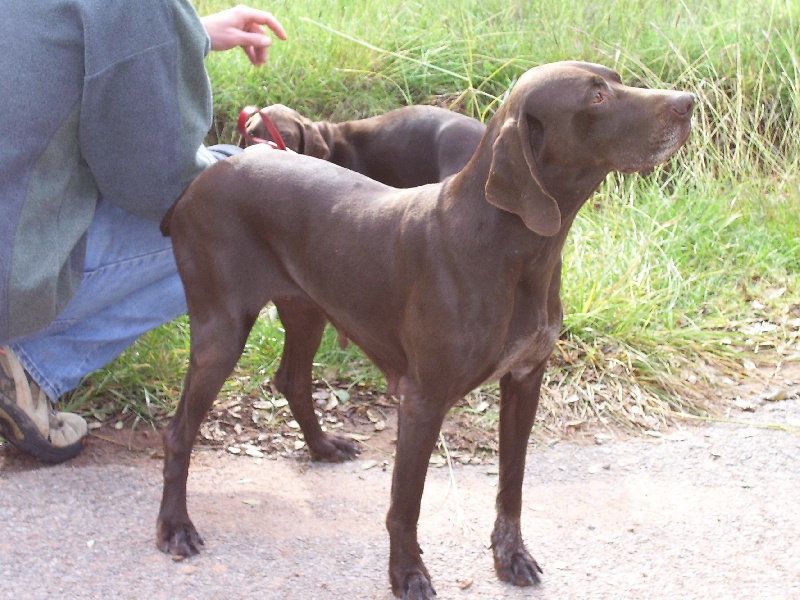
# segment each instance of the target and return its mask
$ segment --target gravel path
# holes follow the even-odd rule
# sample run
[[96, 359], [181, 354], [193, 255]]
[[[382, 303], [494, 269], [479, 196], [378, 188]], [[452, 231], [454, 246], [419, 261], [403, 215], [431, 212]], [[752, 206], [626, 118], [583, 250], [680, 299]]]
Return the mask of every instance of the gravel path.
[[[493, 521], [496, 468], [493, 464], [430, 468], [419, 535], [439, 599], [533, 598], [537, 599], [800, 598], [800, 402], [795, 398], [762, 404], [755, 413], [739, 415], [751, 425], [722, 423], [680, 429], [660, 438], [607, 439], [600, 445], [563, 442], [531, 445], [525, 484], [523, 527], [528, 546], [544, 570], [544, 584], [538, 589], [517, 589], [495, 580], [488, 542]], [[342, 465], [319, 465], [291, 459], [261, 459], [208, 451], [195, 454], [189, 481], [189, 512], [207, 543], [203, 555], [177, 563], [154, 548], [154, 526], [161, 493], [161, 460], [95, 440], [77, 460], [56, 467], [43, 466], [6, 447], [0, 448], [0, 598], [118, 598], [152, 600], [164, 598], [390, 599], [387, 574], [388, 539], [383, 524], [389, 496], [391, 464], [383, 466], [384, 456], [368, 452], [361, 460]], [[766, 422], [787, 426], [796, 432], [754, 426]]]

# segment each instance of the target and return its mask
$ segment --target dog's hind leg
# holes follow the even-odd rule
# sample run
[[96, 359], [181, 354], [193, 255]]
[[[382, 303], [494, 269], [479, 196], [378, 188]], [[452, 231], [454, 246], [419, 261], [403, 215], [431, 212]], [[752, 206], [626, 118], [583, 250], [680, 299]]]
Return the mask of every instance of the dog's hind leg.
[[516, 378], [508, 373], [500, 380], [499, 469], [499, 482], [496, 503], [497, 516], [491, 538], [496, 572], [500, 579], [519, 586], [537, 585], [540, 581], [541, 569], [525, 547], [521, 533], [521, 519], [522, 487], [527, 447], [538, 404], [545, 364], [526, 376]]
[[303, 433], [312, 459], [330, 462], [340, 462], [351, 459], [361, 452], [357, 442], [323, 432], [315, 414], [312, 393], [311, 381], [313, 360], [322, 338], [326, 322], [324, 314], [313, 304], [307, 301], [292, 299], [283, 299], [274, 301], [285, 332], [285, 343], [280, 365], [274, 377], [276, 388], [286, 396], [293, 414]]
[[165, 456], [164, 473], [164, 486], [161, 506], [157, 522], [157, 545], [163, 551], [176, 556], [189, 556], [198, 553], [203, 541], [189, 518], [186, 502], [186, 488], [191, 451], [199, 428], [222, 385], [235, 366], [257, 315], [235, 318], [223, 310], [204, 312], [215, 315], [206, 322], [200, 324], [197, 319], [191, 318], [191, 348], [190, 361], [180, 402], [175, 415], [163, 435]]

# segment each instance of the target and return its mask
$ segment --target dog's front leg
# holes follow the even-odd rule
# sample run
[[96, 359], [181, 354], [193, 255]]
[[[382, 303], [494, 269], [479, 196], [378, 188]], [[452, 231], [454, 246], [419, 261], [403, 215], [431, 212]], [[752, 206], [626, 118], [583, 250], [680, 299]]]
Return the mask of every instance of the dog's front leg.
[[405, 600], [431, 600], [435, 595], [429, 574], [422, 560], [417, 538], [417, 526], [428, 463], [444, 418], [443, 404], [424, 398], [415, 392], [404, 396], [398, 415], [398, 434], [396, 456], [392, 485], [391, 504], [386, 521], [390, 537], [390, 551], [389, 572], [392, 589], [395, 595]]
[[499, 578], [519, 586], [537, 585], [540, 581], [541, 569], [527, 550], [522, 539], [520, 523], [523, 481], [527, 444], [537, 409], [545, 364], [527, 375], [519, 378], [507, 373], [500, 381], [501, 401], [499, 435], [499, 484], [496, 502], [497, 516], [491, 539], [496, 572]]

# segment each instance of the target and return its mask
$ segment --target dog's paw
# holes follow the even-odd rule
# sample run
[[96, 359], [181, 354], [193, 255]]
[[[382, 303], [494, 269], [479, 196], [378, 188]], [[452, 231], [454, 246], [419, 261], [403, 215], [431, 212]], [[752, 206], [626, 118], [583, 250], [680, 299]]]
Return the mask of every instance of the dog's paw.
[[159, 519], [157, 526], [157, 545], [162, 552], [172, 555], [175, 558], [183, 558], [195, 555], [200, 552], [200, 546], [205, 544], [194, 526], [190, 521], [178, 523], [169, 523], [163, 520]]
[[437, 595], [429, 580], [422, 574], [414, 574], [408, 578], [404, 586], [402, 600], [431, 600]]
[[542, 582], [540, 576], [543, 572], [537, 563], [523, 547], [521, 551], [515, 552], [505, 564], [499, 564], [495, 558], [495, 566], [498, 577], [502, 580], [522, 587], [539, 585]]
[[419, 571], [413, 571], [405, 575], [402, 582], [393, 587], [394, 594], [404, 600], [431, 600], [437, 595], [432, 585], [427, 572]]
[[309, 443], [309, 451], [313, 460], [325, 462], [342, 462], [356, 458], [361, 452], [361, 448], [359, 444], [353, 440], [331, 435], [327, 435], [313, 444]]
[[492, 537], [495, 570], [499, 579], [520, 586], [532, 586], [541, 584], [541, 579], [539, 575], [543, 573], [541, 568], [527, 550], [521, 538], [517, 522], [509, 522], [498, 519]]
[[523, 545], [519, 545], [516, 549], [509, 551], [504, 551], [496, 545], [494, 548], [494, 556], [495, 568], [498, 578], [502, 580], [521, 587], [539, 585], [541, 582], [540, 574], [544, 573], [539, 566]]

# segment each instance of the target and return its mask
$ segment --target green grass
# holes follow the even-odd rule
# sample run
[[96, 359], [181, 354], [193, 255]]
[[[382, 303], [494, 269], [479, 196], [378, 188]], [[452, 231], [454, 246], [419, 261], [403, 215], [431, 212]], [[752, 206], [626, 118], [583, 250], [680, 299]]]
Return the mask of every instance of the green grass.
[[[537, 2], [482, 0], [429, 3], [385, 0], [254, 2], [277, 15], [288, 31], [289, 41], [274, 43], [266, 68], [253, 69], [241, 52], [214, 53], [207, 59], [217, 106], [213, 139], [233, 142], [235, 117], [245, 104], [285, 103], [314, 119], [344, 120], [369, 116], [409, 103], [439, 103], [487, 121], [524, 69], [545, 62], [567, 59], [597, 61], [617, 69], [628, 84], [689, 90], [698, 98], [693, 136], [677, 157], [647, 176], [611, 176], [578, 216], [565, 248], [564, 298], [566, 317], [562, 341], [554, 359], [542, 410], [546, 418], [594, 416], [604, 422], [645, 427], [660, 427], [673, 409], [698, 413], [715, 409], [721, 400], [713, 392], [720, 377], [746, 378], [754, 363], [772, 364], [799, 357], [800, 301], [799, 135], [800, 81], [800, 7], [793, 1], [686, 0], [682, 2], [601, 0], [588, 4], [549, 0]], [[145, 419], [155, 419], [175, 408], [189, 346], [185, 319], [149, 333], [109, 367], [90, 377], [72, 397], [70, 405], [102, 415], [125, 409]], [[279, 360], [282, 333], [278, 322], [264, 317], [254, 330], [238, 371], [226, 386], [224, 394], [258, 394]], [[318, 356], [317, 376], [342, 382], [380, 384], [380, 376], [354, 348], [342, 351], [329, 331]], [[211, 0], [195, 2], [202, 15], [233, 4]], [[467, 402], [497, 398], [494, 388], [488, 388]]]

